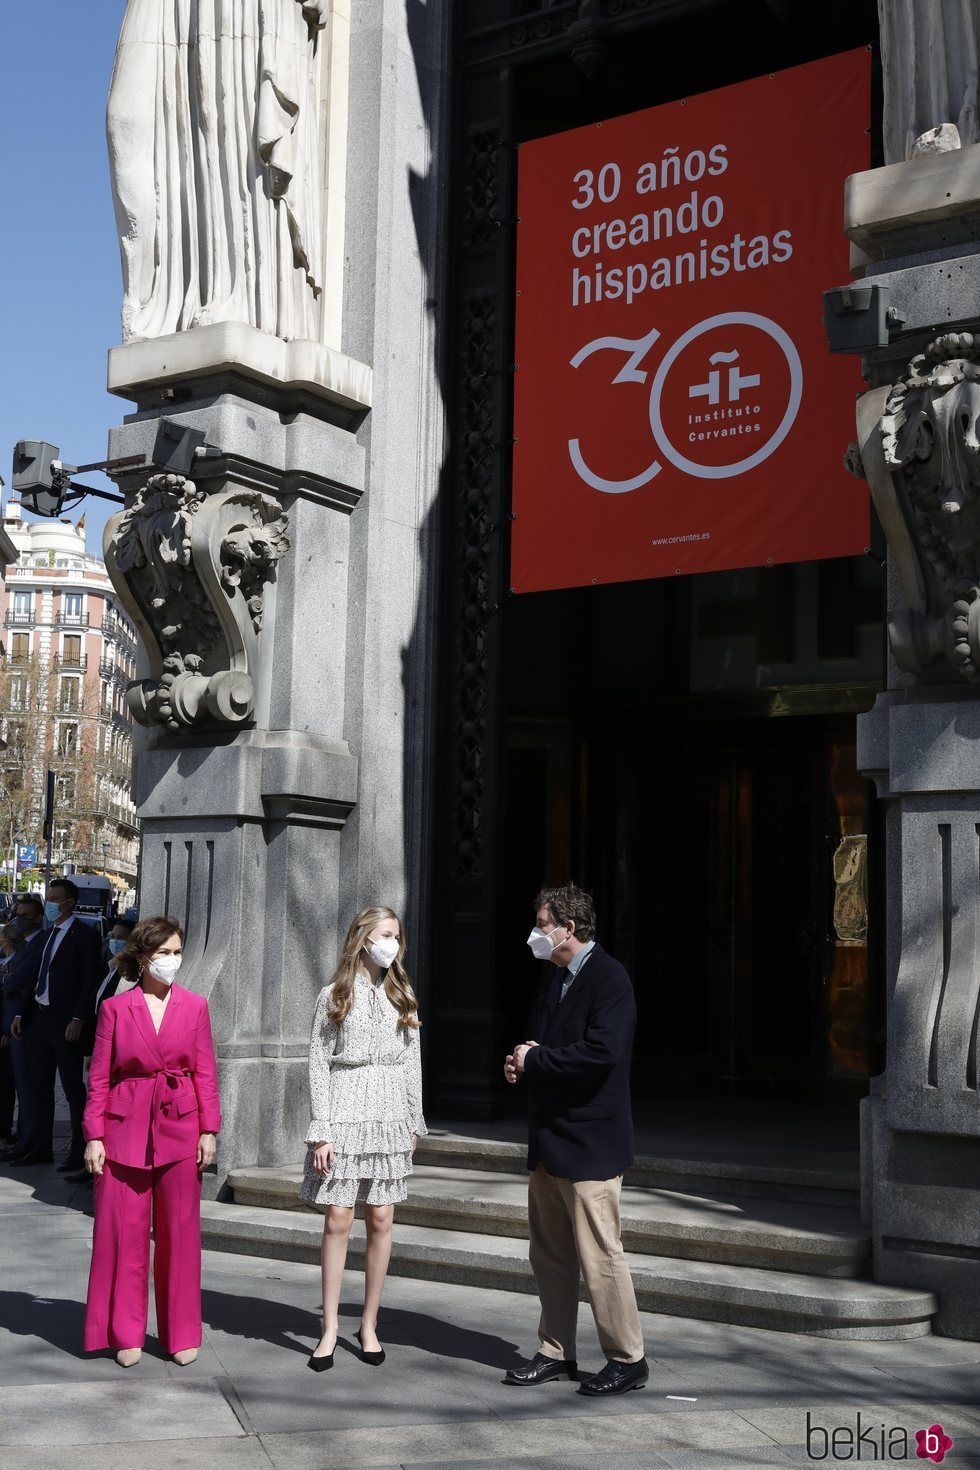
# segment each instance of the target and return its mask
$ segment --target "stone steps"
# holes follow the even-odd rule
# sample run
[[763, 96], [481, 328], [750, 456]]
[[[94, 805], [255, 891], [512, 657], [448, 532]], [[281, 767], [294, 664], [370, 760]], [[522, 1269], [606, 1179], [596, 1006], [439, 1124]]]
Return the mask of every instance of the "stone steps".
[[[625, 1248], [636, 1255], [692, 1260], [825, 1277], [857, 1277], [865, 1270], [870, 1256], [870, 1241], [853, 1207], [729, 1196], [715, 1191], [709, 1195], [625, 1186], [621, 1195], [622, 1235]], [[527, 1175], [447, 1166], [445, 1162], [437, 1166], [419, 1164], [413, 1173], [408, 1200], [398, 1207], [398, 1222], [432, 1231], [452, 1231], [495, 1238], [527, 1240]], [[298, 1197], [301, 1169], [239, 1169], [228, 1176], [236, 1204], [283, 1211], [303, 1209]]]
[[[644, 1311], [835, 1338], [863, 1340], [905, 1339], [928, 1335], [937, 1304], [931, 1293], [847, 1279], [808, 1275], [713, 1262], [686, 1260], [629, 1252], [628, 1259], [640, 1307]], [[394, 1274], [466, 1285], [531, 1293], [535, 1290], [524, 1241], [513, 1235], [489, 1236], [477, 1233], [397, 1223], [390, 1268]], [[203, 1244], [208, 1248], [277, 1259], [318, 1263], [322, 1224], [316, 1212], [205, 1201], [202, 1207]], [[363, 1268], [363, 1224], [355, 1220], [347, 1264], [354, 1269]]]
[[[687, 1191], [721, 1190], [727, 1194], [833, 1204], [856, 1204], [860, 1185], [857, 1157], [840, 1149], [831, 1163], [824, 1152], [812, 1163], [804, 1149], [783, 1152], [777, 1159], [769, 1148], [762, 1159], [746, 1154], [725, 1157], [709, 1153], [702, 1156], [688, 1149], [682, 1154], [655, 1152], [638, 1137], [634, 1164], [625, 1177], [626, 1185]], [[509, 1173], [523, 1173], [526, 1159], [526, 1143], [517, 1139], [473, 1137], [430, 1125], [430, 1133], [418, 1141], [417, 1164]]]

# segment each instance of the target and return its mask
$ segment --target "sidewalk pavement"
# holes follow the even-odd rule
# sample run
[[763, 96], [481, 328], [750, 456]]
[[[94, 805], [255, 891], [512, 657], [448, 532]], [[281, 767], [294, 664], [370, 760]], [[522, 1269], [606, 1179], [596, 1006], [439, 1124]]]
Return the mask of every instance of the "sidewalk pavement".
[[[162, 1358], [153, 1337], [138, 1368], [121, 1371], [111, 1358], [86, 1358], [80, 1348], [91, 1229], [91, 1192], [65, 1183], [50, 1169], [0, 1170], [0, 1464], [12, 1470], [179, 1470], [200, 1466], [210, 1470], [389, 1470], [400, 1465], [415, 1470], [640, 1470], [729, 1470], [807, 1464], [807, 1412], [812, 1457], [921, 1465], [913, 1433], [939, 1423], [955, 1443], [946, 1460], [949, 1470], [980, 1469], [980, 1345], [936, 1338], [880, 1343], [835, 1341], [651, 1315], [644, 1320], [651, 1379], [647, 1388], [607, 1402], [583, 1398], [564, 1380], [524, 1391], [502, 1384], [504, 1370], [534, 1350], [537, 1312], [533, 1297], [403, 1278], [389, 1280], [380, 1326], [389, 1359], [380, 1370], [364, 1365], [352, 1351], [363, 1278], [350, 1272], [342, 1298], [342, 1337], [333, 1371], [314, 1376], [304, 1364], [318, 1333], [319, 1273], [314, 1266], [207, 1252], [204, 1273], [205, 1345], [197, 1362], [185, 1370]], [[587, 1308], [581, 1309], [581, 1369], [595, 1372], [602, 1364]]]

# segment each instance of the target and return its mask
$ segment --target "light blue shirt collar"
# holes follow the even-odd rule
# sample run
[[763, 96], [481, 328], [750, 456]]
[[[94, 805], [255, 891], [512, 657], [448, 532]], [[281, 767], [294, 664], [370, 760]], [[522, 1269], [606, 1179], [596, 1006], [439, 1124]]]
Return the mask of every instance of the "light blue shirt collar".
[[595, 947], [595, 939], [587, 943], [575, 956], [570, 959], [566, 967], [566, 972], [571, 978], [575, 977], [589, 955]]

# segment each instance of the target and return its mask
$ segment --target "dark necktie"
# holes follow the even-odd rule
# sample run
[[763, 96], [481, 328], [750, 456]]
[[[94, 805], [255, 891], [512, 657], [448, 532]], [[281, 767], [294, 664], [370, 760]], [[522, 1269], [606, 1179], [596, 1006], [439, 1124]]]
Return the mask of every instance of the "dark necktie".
[[[54, 947], [60, 930], [55, 926], [46, 941], [35, 989], [35, 997], [43, 996], [48, 985], [48, 975], [53, 955]], [[51, 1002], [50, 991], [47, 996], [47, 1004]]]

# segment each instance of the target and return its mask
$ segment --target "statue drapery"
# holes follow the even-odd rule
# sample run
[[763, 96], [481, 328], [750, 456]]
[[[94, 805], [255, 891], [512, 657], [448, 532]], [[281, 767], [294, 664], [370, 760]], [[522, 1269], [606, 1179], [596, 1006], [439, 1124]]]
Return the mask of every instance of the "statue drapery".
[[107, 113], [110, 162], [124, 277], [123, 339], [148, 339], [216, 322], [239, 321], [285, 339], [320, 340], [323, 184], [319, 44], [330, 0], [128, 0], [118, 47]]

